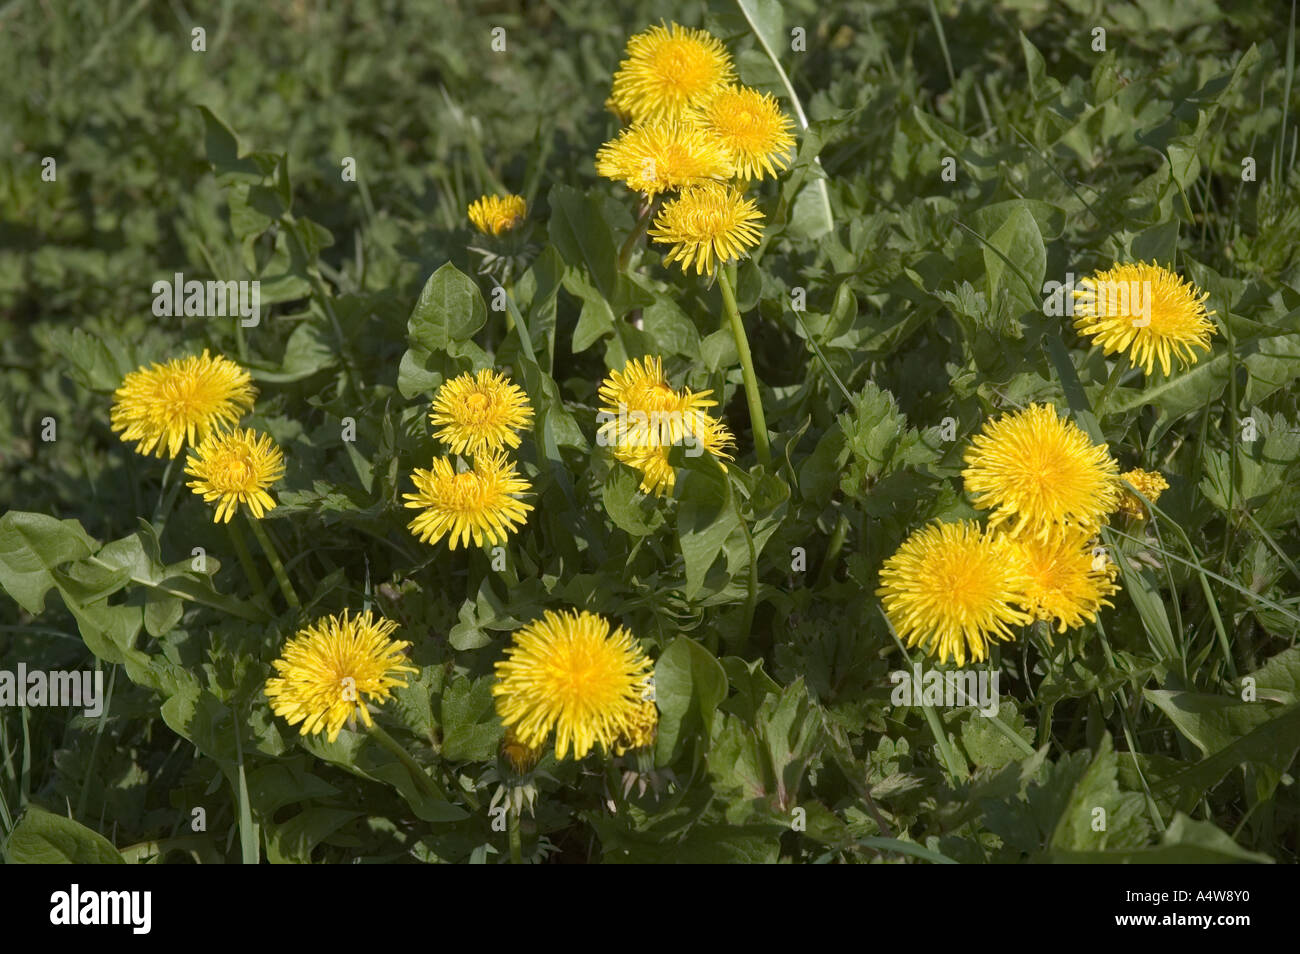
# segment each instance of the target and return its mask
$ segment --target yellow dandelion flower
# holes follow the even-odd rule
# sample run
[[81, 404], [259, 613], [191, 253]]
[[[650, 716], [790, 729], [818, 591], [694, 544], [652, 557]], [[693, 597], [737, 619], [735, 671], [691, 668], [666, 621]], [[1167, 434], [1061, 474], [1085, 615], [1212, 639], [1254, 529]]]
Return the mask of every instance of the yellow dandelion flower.
[[[1121, 479], [1131, 485], [1151, 502], [1155, 503], [1163, 491], [1169, 488], [1168, 482], [1158, 473], [1134, 469], [1120, 475]], [[1146, 503], [1126, 488], [1121, 494], [1118, 507], [1118, 513], [1136, 519], [1146, 519], [1148, 515]]]
[[629, 360], [621, 371], [611, 371], [598, 390], [603, 404], [599, 414], [598, 442], [603, 446], [610, 446], [616, 459], [637, 469], [642, 473], [641, 489], [644, 493], [667, 494], [675, 484], [675, 470], [668, 460], [668, 447], [681, 445], [689, 457], [707, 452], [718, 458], [732, 459], [727, 450], [735, 441], [724, 424], [704, 410], [717, 404], [708, 398], [712, 391], [695, 392], [687, 388], [675, 390], [668, 383], [659, 357], [650, 357]]
[[790, 132], [793, 126], [792, 120], [782, 112], [776, 99], [772, 96], [747, 87], [734, 85], [723, 88], [699, 104], [689, 108], [686, 113], [688, 119], [715, 137], [726, 149], [733, 163], [736, 175], [745, 179], [762, 179], [788, 167], [796, 141]]
[[512, 495], [530, 492], [531, 484], [516, 473], [515, 464], [507, 460], [504, 451], [475, 457], [472, 470], [456, 473], [449, 457], [435, 459], [430, 470], [416, 469], [412, 476], [417, 492], [404, 494], [405, 507], [422, 510], [408, 525], [410, 530], [424, 542], [435, 544], [445, 535], [453, 551], [459, 545], [467, 546], [471, 538], [476, 546], [500, 544], [526, 520], [526, 514], [534, 508]]
[[477, 374], [465, 373], [443, 384], [435, 397], [430, 414], [430, 423], [437, 429], [435, 436], [448, 444], [451, 453], [472, 455], [519, 446], [520, 440], [516, 432], [531, 425], [533, 412], [525, 393], [501, 374], [483, 368]]
[[641, 428], [647, 432], [638, 444], [681, 442], [684, 430], [693, 422], [686, 416], [717, 404], [708, 398], [712, 391], [693, 392], [688, 387], [677, 391], [669, 385], [663, 369], [661, 356], [648, 356], [643, 359], [630, 359], [621, 371], [612, 369], [599, 388], [603, 414], [616, 416], [602, 425], [602, 431], [609, 433], [627, 432], [633, 429], [635, 422], [620, 420], [635, 412], [643, 412], [647, 416]]
[[732, 60], [722, 43], [705, 30], [687, 29], [675, 23], [667, 26], [661, 24], [629, 38], [626, 50], [627, 56], [613, 77], [611, 100], [616, 111], [638, 121], [678, 117], [685, 106], [730, 82], [735, 74]]
[[669, 460], [668, 449], [661, 447], [636, 448], [616, 446], [614, 452], [617, 459], [638, 471], [641, 476], [639, 490], [646, 495], [654, 494], [660, 496], [671, 494], [676, 480], [676, 471]]
[[1081, 280], [1081, 288], [1074, 291], [1074, 324], [1079, 332], [1093, 337], [1107, 354], [1125, 351], [1133, 367], [1141, 366], [1149, 376], [1157, 359], [1164, 374], [1170, 373], [1172, 355], [1182, 367], [1195, 364], [1198, 358], [1193, 349], [1210, 350], [1210, 340], [1215, 330], [1204, 304], [1209, 295], [1160, 265], [1153, 263], [1119, 264]]
[[1035, 404], [1024, 410], [1002, 416], [984, 426], [965, 453], [966, 468], [961, 472], [975, 507], [993, 511], [988, 520], [991, 528], [1011, 519], [1009, 530], [1013, 535], [1027, 534], [1044, 538], [1058, 524], [1071, 524], [1094, 530], [1116, 508], [1118, 500], [1117, 467], [1106, 446], [1093, 444], [1085, 433], [1070, 421], [1062, 419], [1051, 405]]
[[565, 758], [571, 749], [575, 760], [585, 757], [596, 744], [610, 752], [624, 731], [637, 723], [651, 677], [651, 663], [629, 631], [621, 627], [611, 633], [610, 622], [590, 612], [544, 612], [542, 619], [534, 620], [516, 632], [504, 660], [495, 663], [496, 681], [492, 688], [498, 715], [525, 745], [540, 748], [554, 730], [556, 758]]
[[272, 665], [278, 674], [266, 681], [265, 692], [274, 713], [293, 725], [302, 722], [301, 735], [327, 733], [328, 741], [335, 741], [343, 725], [359, 715], [367, 727], [373, 724], [366, 701], [382, 702], [390, 696], [390, 688], [407, 686], [405, 681], [394, 673], [419, 671], [405, 663], [404, 651], [411, 643], [388, 638], [398, 625], [393, 621], [373, 617], [369, 611], [350, 618], [346, 609], [341, 617], [325, 616], [296, 633]]
[[252, 408], [257, 391], [248, 372], [222, 355], [212, 357], [205, 348], [202, 355], [177, 359], [130, 372], [115, 393], [110, 416], [112, 432], [122, 431], [122, 441], [137, 441], [136, 451], [143, 455], [176, 458], [186, 441], [193, 446], [215, 430], [233, 425]]
[[525, 218], [527, 211], [526, 199], [516, 195], [509, 195], [504, 197], [492, 196], [483, 196], [471, 203], [468, 209], [468, 216], [471, 222], [481, 233], [496, 235], [512, 230]]
[[[652, 443], [644, 446], [628, 443], [612, 445], [615, 458], [641, 473], [640, 489], [642, 493], [662, 496], [670, 494], [675, 486], [676, 472], [669, 459], [669, 447]], [[683, 442], [686, 456], [698, 456], [706, 451], [716, 458], [731, 460], [732, 456], [726, 450], [734, 444], [734, 438], [724, 424], [701, 412], [698, 416], [693, 434]]]
[[240, 504], [246, 505], [253, 517], [259, 519], [277, 505], [266, 489], [283, 477], [284, 465], [282, 453], [269, 436], [255, 431], [236, 428], [232, 431], [211, 433], [193, 450], [185, 468], [186, 474], [196, 479], [187, 484], [208, 503], [218, 501], [213, 522], [229, 522]]
[[626, 128], [613, 140], [604, 144], [597, 152], [596, 169], [601, 176], [623, 182], [631, 189], [652, 198], [658, 194], [691, 185], [730, 177], [734, 171], [731, 160], [720, 142], [704, 130], [683, 122], [671, 120], [634, 125]]
[[1037, 619], [1056, 622], [1059, 633], [1095, 620], [1101, 606], [1113, 606], [1105, 597], [1118, 591], [1114, 581], [1119, 568], [1093, 546], [1095, 539], [1090, 532], [1071, 528], [1063, 528], [1044, 539], [1020, 538], [1012, 541], [1013, 563], [1024, 579], [1024, 595], [1018, 604]]
[[655, 241], [673, 246], [665, 257], [665, 265], [679, 260], [685, 273], [694, 265], [698, 274], [712, 273], [715, 260], [721, 264], [747, 256], [747, 248], [757, 245], [762, 233], [762, 215], [752, 200], [745, 199], [739, 189], [717, 183], [708, 183], [686, 189], [664, 205], [648, 233]]
[[656, 742], [659, 717], [657, 706], [653, 699], [642, 700], [633, 718], [624, 728], [614, 746], [614, 755], [621, 755], [630, 750], [646, 748]]
[[918, 645], [944, 663], [952, 656], [960, 667], [969, 655], [974, 663], [984, 660], [990, 641], [1014, 639], [1010, 626], [1030, 622], [1031, 617], [1014, 606], [1024, 598], [1022, 581], [1012, 564], [1009, 539], [1003, 535], [985, 532], [974, 521], [932, 524], [911, 534], [880, 570], [880, 587], [876, 592], [897, 635], [910, 647]]

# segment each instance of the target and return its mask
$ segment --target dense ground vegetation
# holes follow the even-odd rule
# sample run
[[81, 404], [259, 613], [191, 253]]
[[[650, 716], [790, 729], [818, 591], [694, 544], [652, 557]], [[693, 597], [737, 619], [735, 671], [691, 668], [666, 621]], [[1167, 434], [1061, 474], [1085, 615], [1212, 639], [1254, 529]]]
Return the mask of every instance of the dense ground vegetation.
[[[1300, 194], [1294, 22], [1278, 2], [1028, 0], [888, 3], [322, 2], [170, 4], [111, 0], [1, 8], [0, 199], [0, 670], [103, 671], [103, 717], [63, 707], [0, 707], [0, 833], [7, 861], [73, 858], [216, 862], [471, 861], [558, 861], [1296, 861], [1300, 840], [1295, 754], [1300, 747]], [[1118, 587], [1094, 618], [1064, 631], [1029, 623], [965, 668], [999, 675], [997, 713], [896, 697], [893, 671], [958, 668], [898, 641], [877, 594], [883, 564], [931, 521], [984, 520], [961, 477], [971, 440], [998, 416], [1036, 403], [1052, 405], [1127, 470], [1158, 472], [1169, 485], [1144, 516], [1113, 522], [1102, 538]], [[763, 218], [761, 240], [732, 277], [773, 445], [764, 467], [720, 283], [664, 262], [663, 245], [636, 243], [637, 197], [596, 172], [595, 154], [621, 127], [606, 101], [629, 36], [665, 19], [708, 30], [730, 49], [740, 80], [806, 117], [790, 169], [747, 186]], [[286, 465], [261, 527], [302, 607], [290, 606], [259, 547], [246, 573], [232, 536], [169, 461], [136, 454], [110, 427], [114, 393], [133, 369], [209, 350], [248, 368], [259, 395], [244, 424], [272, 436]], [[653, 663], [658, 725], [651, 748], [542, 761], [519, 777], [493, 700], [494, 668], [521, 625], [567, 607], [588, 610], [627, 628]], [[447, 451], [429, 427], [429, 405], [445, 381], [477, 368], [500, 368], [527, 393], [534, 415], [513, 453], [534, 507], [503, 549], [424, 542], [408, 529], [412, 473]], [[374, 713], [390, 747], [359, 723], [333, 738], [301, 735], [273, 712], [264, 689], [287, 640], [312, 620], [348, 609], [394, 620], [413, 672]], [[1078, 333], [1049, 286], [1139, 260], [1159, 262], [1206, 293], [1215, 333], [1194, 364], [1145, 374]], [[661, 497], [597, 440], [601, 385], [611, 370], [657, 355], [673, 387], [709, 390], [736, 441], [726, 469], [674, 451], [676, 485]], [[154, 282], [187, 279], [260, 280], [261, 321], [156, 315]], [[465, 211], [481, 195], [524, 197], [525, 221], [501, 237], [476, 231]]]

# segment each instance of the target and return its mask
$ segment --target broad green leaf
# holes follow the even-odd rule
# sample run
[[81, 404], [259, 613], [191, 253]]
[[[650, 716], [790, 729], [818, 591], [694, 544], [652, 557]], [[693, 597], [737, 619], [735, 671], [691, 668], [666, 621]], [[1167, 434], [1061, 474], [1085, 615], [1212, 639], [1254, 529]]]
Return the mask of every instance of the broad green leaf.
[[602, 213], [598, 199], [592, 194], [587, 194], [568, 186], [557, 185], [550, 191], [548, 200], [552, 213], [549, 225], [549, 238], [568, 265], [584, 266], [597, 291], [607, 301], [613, 302], [618, 278], [617, 263], [618, 245]]
[[64, 563], [88, 557], [98, 546], [76, 520], [60, 520], [43, 514], [11, 511], [0, 517], [0, 585], [25, 611], [38, 616], [44, 611], [45, 596], [56, 583], [50, 571]]
[[686, 584], [685, 593], [688, 599], [697, 596], [703, 589], [706, 574], [724, 547], [728, 538], [740, 525], [739, 518], [731, 501], [729, 485], [721, 473], [714, 475], [702, 469], [687, 469], [678, 485], [679, 503], [676, 528], [679, 544], [685, 563]]
[[311, 807], [282, 823], [270, 823], [265, 826], [266, 837], [267, 861], [273, 864], [306, 864], [311, 862], [311, 851], [322, 841], [328, 838], [346, 824], [362, 815], [362, 811], [325, 807]]
[[1110, 735], [1103, 735], [1099, 750], [1080, 780], [1073, 788], [1051, 835], [1048, 848], [1053, 851], [1125, 849], [1138, 848], [1146, 843], [1150, 827], [1144, 816], [1144, 799], [1136, 793], [1121, 792], [1117, 783], [1117, 761]]
[[486, 761], [494, 756], [503, 734], [501, 724], [495, 712], [491, 688], [495, 680], [490, 675], [473, 680], [463, 677], [452, 681], [444, 690], [441, 702], [442, 742], [442, 756], [451, 761]]
[[486, 323], [486, 309], [478, 287], [451, 263], [446, 263], [434, 272], [426, 282], [408, 320], [408, 339], [412, 347], [430, 352], [443, 351], [472, 337]]
[[359, 732], [344, 728], [334, 742], [329, 742], [323, 733], [299, 738], [303, 747], [316, 756], [360, 777], [388, 784], [400, 794], [418, 818], [428, 822], [441, 823], [458, 821], [467, 817], [467, 813], [457, 806], [427, 794], [412, 776], [410, 770], [380, 745], [368, 739], [363, 727], [358, 726]]
[[726, 674], [716, 657], [698, 643], [685, 636], [678, 636], [660, 656], [655, 667], [656, 700], [660, 713], [656, 758], [656, 764], [663, 766], [671, 763], [688, 735], [695, 734], [707, 739], [711, 733], [715, 711], [727, 694]]
[[1192, 819], [1181, 813], [1177, 813], [1156, 846], [1127, 850], [1090, 852], [1080, 851], [1053, 851], [1050, 856], [1051, 861], [1070, 864], [1090, 863], [1113, 864], [1160, 864], [1167, 865], [1190, 864], [1273, 863], [1273, 859], [1262, 853], [1249, 851], [1236, 844], [1229, 835], [1210, 822]]
[[649, 500], [639, 489], [640, 480], [638, 475], [631, 467], [616, 465], [611, 470], [602, 487], [602, 501], [606, 512], [615, 525], [632, 536], [641, 537], [650, 534], [663, 525], [664, 519], [661, 509], [653, 505], [653, 499]]
[[118, 850], [103, 836], [71, 819], [51, 813], [33, 804], [29, 806], [5, 842], [4, 855], [7, 864], [121, 864], [126, 863]]

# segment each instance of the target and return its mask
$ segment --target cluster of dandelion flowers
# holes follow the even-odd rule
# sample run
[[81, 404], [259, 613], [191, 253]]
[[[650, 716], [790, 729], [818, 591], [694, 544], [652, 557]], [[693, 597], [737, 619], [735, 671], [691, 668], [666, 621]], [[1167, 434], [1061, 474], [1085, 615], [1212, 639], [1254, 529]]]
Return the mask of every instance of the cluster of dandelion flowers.
[[730, 82], [734, 76], [734, 67], [730, 55], [719, 40], [704, 30], [684, 28], [676, 23], [652, 27], [629, 38], [626, 49], [627, 57], [614, 75], [610, 102], [615, 111], [635, 122], [678, 117], [687, 105], [710, 94]]
[[1043, 539], [1023, 537], [1012, 541], [1015, 566], [1023, 580], [1024, 594], [1019, 604], [1036, 619], [1056, 623], [1059, 633], [1094, 621], [1101, 606], [1113, 606], [1106, 598], [1119, 590], [1114, 582], [1117, 570], [1114, 563], [1094, 553], [1094, 536], [1089, 532], [1071, 528], [1062, 528]]
[[629, 360], [621, 371], [611, 371], [600, 387], [602, 423], [598, 431], [599, 442], [610, 447], [616, 459], [638, 470], [642, 476], [640, 488], [644, 493], [661, 495], [671, 492], [677, 475], [668, 457], [669, 447], [681, 444], [692, 457], [706, 452], [717, 458], [732, 459], [727, 449], [734, 445], [734, 438], [724, 424], [705, 410], [717, 403], [709, 399], [710, 391], [695, 392], [687, 388], [675, 390], [668, 383], [659, 356]]
[[130, 372], [115, 392], [110, 417], [112, 432], [121, 431], [121, 440], [138, 442], [135, 449], [139, 454], [175, 458], [186, 443], [193, 446], [216, 430], [233, 425], [252, 408], [256, 392], [248, 372], [224, 356], [213, 356], [205, 349], [201, 355], [176, 359]]
[[530, 492], [532, 484], [517, 474], [514, 463], [508, 460], [503, 451], [474, 457], [472, 469], [457, 473], [450, 458], [435, 459], [430, 470], [417, 469], [411, 474], [417, 492], [404, 494], [405, 507], [420, 510], [408, 526], [411, 531], [424, 542], [435, 544], [446, 535], [451, 549], [468, 545], [471, 538], [476, 546], [501, 543], [524, 522], [532, 506], [513, 496]]
[[597, 152], [596, 169], [601, 176], [623, 182], [631, 189], [652, 198], [661, 193], [708, 181], [730, 178], [734, 167], [723, 144], [703, 129], [677, 120], [666, 120], [633, 125], [623, 130], [618, 137], [602, 146]]
[[891, 625], [908, 647], [918, 645], [944, 663], [952, 656], [961, 667], [969, 656], [975, 663], [984, 660], [990, 641], [1014, 639], [1011, 627], [1032, 621], [1030, 616], [1016, 607], [1024, 600], [1023, 582], [1013, 563], [1010, 539], [1003, 535], [988, 532], [972, 521], [932, 524], [911, 534], [881, 568], [878, 594]]
[[[1170, 486], [1161, 474], [1137, 469], [1120, 474], [1121, 479], [1130, 485], [1149, 501], [1154, 504], [1164, 490]], [[1140, 497], [1126, 489], [1121, 494], [1117, 510], [1119, 514], [1135, 519], [1142, 520], [1149, 516], [1147, 506]]]
[[1209, 295], [1157, 263], [1117, 264], [1080, 281], [1081, 288], [1074, 291], [1074, 325], [1080, 333], [1090, 336], [1102, 347], [1105, 354], [1124, 352], [1134, 367], [1141, 366], [1147, 375], [1152, 374], [1154, 363], [1158, 360], [1164, 375], [1170, 374], [1171, 358], [1176, 358], [1181, 366], [1190, 366], [1198, 360], [1195, 348], [1209, 353], [1214, 326], [1204, 305]]
[[1044, 538], [1056, 525], [1069, 524], [1094, 530], [1117, 508], [1119, 493], [1117, 465], [1104, 445], [1096, 445], [1072, 422], [1062, 419], [1051, 405], [1035, 404], [1021, 411], [1004, 415], [985, 425], [966, 451], [962, 477], [976, 507], [993, 511], [989, 518], [990, 528], [1011, 521], [1007, 529], [1014, 535], [1027, 534]]
[[515, 633], [505, 659], [496, 663], [492, 691], [501, 721], [523, 745], [540, 749], [554, 731], [556, 758], [564, 759], [571, 751], [575, 760], [582, 759], [597, 744], [609, 752], [645, 718], [642, 706], [652, 675], [652, 664], [628, 630], [621, 627], [611, 632], [611, 623], [602, 617], [585, 611], [545, 612], [542, 618], [529, 623]]
[[[643, 445], [681, 442], [694, 416], [717, 404], [709, 398], [711, 391], [695, 392], [688, 388], [678, 390], [671, 387], [663, 370], [662, 357], [648, 356], [641, 359], [630, 359], [621, 370], [611, 370], [598, 389], [603, 413], [614, 418], [601, 425], [600, 431], [610, 443]], [[640, 411], [648, 416], [643, 421], [625, 426], [624, 417]]]
[[302, 723], [300, 735], [328, 732], [328, 741], [334, 742], [344, 724], [359, 714], [367, 727], [373, 725], [366, 701], [382, 702], [390, 696], [390, 688], [407, 686], [398, 673], [419, 671], [407, 664], [403, 651], [411, 644], [388, 638], [398, 625], [393, 621], [373, 617], [369, 611], [350, 617], [346, 609], [341, 617], [327, 616], [297, 632], [272, 664], [278, 675], [267, 680], [265, 691], [274, 713], [293, 725]]
[[531, 425], [533, 411], [525, 393], [502, 374], [484, 368], [476, 373], [465, 373], [443, 384], [436, 395], [430, 413], [430, 422], [436, 430], [435, 436], [446, 443], [452, 453], [474, 455], [518, 446], [520, 442], [517, 432]]
[[747, 180], [761, 179], [767, 176], [776, 177], [778, 171], [787, 168], [796, 142], [790, 132], [794, 123], [783, 113], [774, 96], [743, 86], [727, 86], [686, 111], [689, 120], [705, 131], [726, 150], [734, 166], [736, 175]]
[[713, 272], [714, 267], [747, 256], [749, 248], [757, 245], [762, 233], [762, 215], [752, 200], [746, 199], [737, 187], [712, 182], [686, 189], [664, 205], [648, 233], [655, 241], [673, 246], [665, 256], [665, 264], [680, 262], [683, 272], [689, 272], [693, 266], [699, 275]]
[[207, 503], [217, 502], [213, 522], [229, 522], [240, 505], [245, 505], [254, 518], [261, 519], [265, 512], [274, 508], [276, 503], [267, 490], [284, 475], [283, 455], [269, 436], [250, 429], [235, 429], [229, 432], [219, 431], [208, 435], [192, 452], [186, 463], [185, 473], [196, 479], [186, 484]]
[[512, 230], [526, 217], [527, 205], [525, 199], [516, 195], [509, 195], [504, 197], [492, 196], [483, 196], [471, 203], [467, 213], [471, 222], [481, 233], [495, 235]]

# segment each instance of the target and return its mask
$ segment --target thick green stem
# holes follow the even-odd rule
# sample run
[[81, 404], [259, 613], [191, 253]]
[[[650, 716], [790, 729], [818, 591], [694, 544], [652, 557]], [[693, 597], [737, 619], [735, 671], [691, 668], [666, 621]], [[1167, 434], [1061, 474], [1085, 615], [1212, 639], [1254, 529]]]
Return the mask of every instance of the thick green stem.
[[405, 766], [426, 794], [444, 802], [448, 801], [446, 794], [442, 788], [412, 756], [376, 722], [369, 727], [370, 736], [392, 754]]
[[718, 282], [727, 315], [740, 358], [747, 401], [749, 409], [757, 456], [761, 465], [768, 467], [771, 461], [771, 453], [765, 419], [751, 354], [743, 322], [740, 316], [733, 289], [724, 269], [718, 269]]
[[507, 819], [510, 859], [512, 864], [522, 864], [522, 844], [519, 813], [508, 809], [507, 814]]
[[243, 534], [237, 522], [232, 521], [226, 524], [233, 545], [246, 577], [254, 590], [254, 600], [261, 600], [265, 594], [265, 586], [261, 575], [258, 571], [246, 544]]
[[264, 552], [271, 566], [279, 586], [287, 602], [292, 609], [300, 609], [301, 605], [289, 579], [278, 553], [258, 520], [248, 515], [248, 522], [253, 532]]

